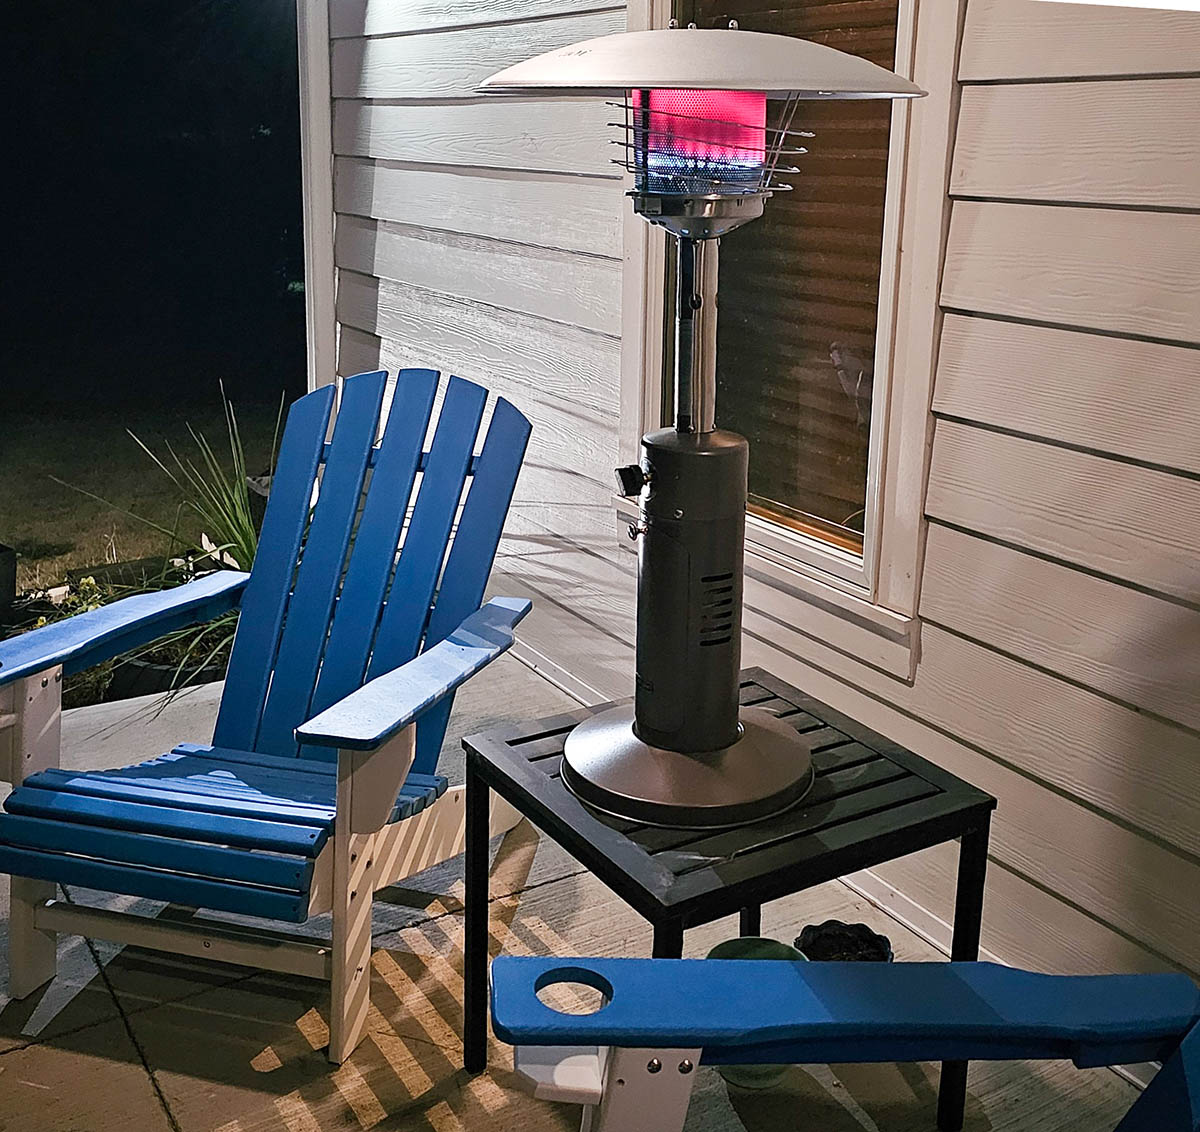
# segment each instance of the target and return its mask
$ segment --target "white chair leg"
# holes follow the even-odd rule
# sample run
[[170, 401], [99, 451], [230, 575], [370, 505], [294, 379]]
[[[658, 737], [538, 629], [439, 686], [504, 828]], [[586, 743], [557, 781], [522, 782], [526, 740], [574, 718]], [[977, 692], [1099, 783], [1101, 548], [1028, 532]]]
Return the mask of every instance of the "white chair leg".
[[374, 751], [340, 750], [338, 761], [332, 892], [333, 932], [329, 1060], [339, 1064], [348, 1058], [363, 1037], [369, 1006], [372, 902], [380, 871], [381, 833], [414, 759], [416, 726], [412, 724]]
[[[0, 708], [0, 776], [17, 786], [27, 777], [49, 767], [58, 767], [60, 760], [61, 703], [62, 669], [57, 667], [14, 682], [2, 691], [6, 694]], [[15, 999], [22, 999], [53, 979], [56, 973], [57, 932], [38, 929], [35, 923], [36, 908], [45, 901], [55, 897], [54, 882], [14, 876], [11, 880], [8, 951], [10, 972], [8, 994]]]
[[9, 995], [15, 999], [23, 999], [56, 976], [57, 932], [39, 930], [35, 924], [35, 908], [55, 895], [55, 886], [52, 882], [13, 876], [11, 880], [9, 932], [8, 943], [9, 965]]
[[609, 1052], [605, 1069], [604, 1090], [599, 1104], [585, 1107], [581, 1132], [682, 1132], [685, 1123], [696, 1071], [702, 1051], [698, 1049], [627, 1049], [614, 1047]]
[[371, 936], [374, 860], [374, 835], [348, 834], [344, 843], [335, 835], [334, 864], [331, 1002], [329, 1060], [340, 1065], [363, 1039], [369, 1006]]

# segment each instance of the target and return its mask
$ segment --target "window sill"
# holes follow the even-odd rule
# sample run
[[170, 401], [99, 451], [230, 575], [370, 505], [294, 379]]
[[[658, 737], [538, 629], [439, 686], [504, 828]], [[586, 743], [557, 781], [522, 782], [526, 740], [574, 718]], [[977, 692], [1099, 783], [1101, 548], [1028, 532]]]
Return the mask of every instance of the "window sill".
[[[919, 618], [896, 613], [839, 587], [822, 581], [811, 573], [760, 554], [752, 544], [746, 548], [743, 630], [767, 644], [777, 644], [802, 657], [816, 647], [830, 648], [858, 662], [905, 681], [912, 680], [918, 650]], [[636, 504], [618, 496], [614, 501], [622, 529], [639, 516]], [[625, 546], [632, 550], [632, 544], [623, 539]]]
[[910, 681], [915, 667], [918, 619], [898, 614], [819, 580], [805, 572], [764, 558], [750, 546], [746, 548], [743, 629], [769, 644], [779, 644], [798, 655], [806, 655], [805, 638], [894, 677]]

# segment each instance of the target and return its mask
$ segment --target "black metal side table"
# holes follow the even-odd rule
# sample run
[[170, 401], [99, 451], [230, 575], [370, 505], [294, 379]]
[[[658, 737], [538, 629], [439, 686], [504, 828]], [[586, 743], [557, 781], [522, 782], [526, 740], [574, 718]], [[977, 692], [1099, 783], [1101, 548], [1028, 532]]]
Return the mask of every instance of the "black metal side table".
[[[804, 733], [812, 745], [817, 783], [800, 805], [781, 815], [728, 831], [681, 830], [643, 825], [597, 813], [578, 800], [562, 783], [559, 770], [565, 737], [579, 722], [608, 705], [490, 731], [464, 739], [467, 756], [465, 916], [464, 1064], [473, 1073], [486, 1066], [487, 1013], [489, 789], [495, 790], [652, 924], [654, 957], [681, 957], [684, 930], [738, 912], [742, 935], [759, 934], [761, 904], [955, 838], [961, 839], [951, 958], [972, 961], [978, 955], [990, 817], [996, 799], [757, 668], [742, 673], [741, 703], [769, 710]], [[938, 1128], [955, 1132], [963, 1125], [967, 1064], [944, 1063], [939, 1096]]]

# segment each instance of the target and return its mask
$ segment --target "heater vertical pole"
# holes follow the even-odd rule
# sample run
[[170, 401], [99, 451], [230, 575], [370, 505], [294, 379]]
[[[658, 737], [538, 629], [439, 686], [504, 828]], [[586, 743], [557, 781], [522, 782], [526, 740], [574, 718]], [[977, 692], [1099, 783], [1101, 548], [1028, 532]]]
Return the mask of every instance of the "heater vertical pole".
[[719, 241], [715, 238], [699, 240], [680, 235], [676, 240], [677, 248], [675, 343], [675, 429], [682, 433], [706, 433], [715, 430], [718, 256]]
[[676, 237], [677, 285], [675, 309], [674, 426], [652, 431], [642, 438], [642, 462], [616, 471], [623, 494], [640, 498], [640, 521], [632, 530], [639, 547], [634, 709], [619, 707], [586, 720], [567, 737], [562, 766], [563, 782], [587, 802], [621, 816], [663, 824], [702, 827], [732, 825], [780, 811], [804, 795], [814, 779], [807, 744], [795, 731], [764, 712], [739, 709], [739, 684], [748, 445], [744, 437], [715, 427], [718, 240], [711, 232], [702, 238], [680, 232]]

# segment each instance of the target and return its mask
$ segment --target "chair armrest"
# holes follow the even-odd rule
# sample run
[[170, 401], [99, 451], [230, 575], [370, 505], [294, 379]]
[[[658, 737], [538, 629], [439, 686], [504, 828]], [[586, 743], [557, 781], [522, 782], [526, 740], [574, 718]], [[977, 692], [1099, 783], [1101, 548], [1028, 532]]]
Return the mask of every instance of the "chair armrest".
[[302, 743], [353, 750], [374, 750], [512, 646], [514, 628], [533, 607], [527, 599], [494, 598], [460, 624], [448, 637], [407, 663], [371, 681], [296, 729], [295, 736]]
[[218, 616], [237, 605], [249, 574], [232, 571], [219, 571], [167, 590], [135, 595], [0, 642], [0, 686], [61, 664], [68, 675], [151, 641], [171, 631]]
[[[1184, 974], [1060, 976], [1038, 974], [986, 963], [885, 963], [698, 960], [583, 959], [500, 956], [491, 965], [492, 1028], [499, 1039], [514, 1045], [703, 1048], [705, 1062], [809, 1063], [875, 1061], [1071, 1058], [1080, 1067], [1124, 1063], [1135, 1053], [1146, 1061], [1169, 1052], [1200, 1018], [1200, 992]], [[539, 1001], [538, 990], [564, 980], [592, 986], [611, 1001], [589, 1016], [561, 1014]]]

